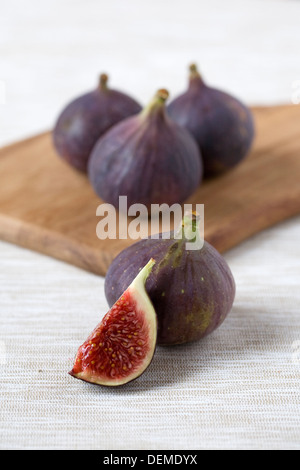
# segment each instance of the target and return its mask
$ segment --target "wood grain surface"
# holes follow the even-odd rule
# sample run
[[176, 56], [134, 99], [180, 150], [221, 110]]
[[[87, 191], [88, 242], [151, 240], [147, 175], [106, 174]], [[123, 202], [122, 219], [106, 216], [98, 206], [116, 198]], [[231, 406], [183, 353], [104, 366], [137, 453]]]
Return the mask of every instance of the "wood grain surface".
[[[75, 171], [58, 157], [52, 145], [51, 133], [48, 132], [0, 149], [0, 238], [4, 240], [56, 258], [97, 274], [104, 275], [113, 258], [123, 249], [134, 241], [129, 239], [125, 240], [99, 240], [96, 234], [96, 227], [99, 219], [96, 215], [96, 208], [103, 202], [94, 193], [86, 176]], [[194, 204], [199, 203], [204, 204], [205, 216], [205, 239], [211, 243], [221, 252], [228, 250], [254, 234], [281, 221], [300, 213], [300, 106], [285, 106], [253, 108], [256, 125], [256, 139], [250, 155], [237, 167], [224, 175], [209, 181], [204, 182], [194, 195], [186, 202]]]

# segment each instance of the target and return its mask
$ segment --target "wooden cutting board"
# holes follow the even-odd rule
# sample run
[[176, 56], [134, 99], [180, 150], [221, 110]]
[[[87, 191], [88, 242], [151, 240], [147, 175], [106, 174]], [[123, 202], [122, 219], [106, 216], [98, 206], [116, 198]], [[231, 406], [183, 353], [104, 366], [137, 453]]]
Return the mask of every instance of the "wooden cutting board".
[[[113, 258], [133, 240], [98, 240], [96, 233], [96, 226], [100, 219], [96, 215], [96, 209], [102, 201], [95, 195], [86, 176], [78, 173], [66, 164], [57, 156], [52, 144], [51, 133], [45, 133], [24, 141], [0, 149], [0, 239], [46, 254], [100, 275], [104, 275]], [[278, 222], [300, 213], [300, 106], [294, 105], [288, 106], [253, 108], [256, 125], [256, 139], [251, 154], [238, 167], [224, 175], [213, 180], [205, 182], [187, 202], [192, 204], [201, 203], [205, 205], [205, 239], [211, 243], [222, 253], [254, 234]]]

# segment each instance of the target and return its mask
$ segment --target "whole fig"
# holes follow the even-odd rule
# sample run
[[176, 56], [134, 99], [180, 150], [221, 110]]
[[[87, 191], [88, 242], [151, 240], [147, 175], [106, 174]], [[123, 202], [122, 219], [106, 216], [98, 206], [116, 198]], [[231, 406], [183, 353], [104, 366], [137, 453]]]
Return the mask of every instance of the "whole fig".
[[152, 101], [138, 114], [128, 118], [113, 127], [103, 136], [99, 139], [92, 151], [88, 166], [88, 173], [92, 186], [99, 197], [118, 208], [119, 196], [127, 196], [128, 206], [138, 202], [148, 207], [152, 204], [168, 203], [166, 204], [180, 203], [187, 199], [200, 184], [202, 177], [202, 161], [196, 142], [189, 132], [171, 120], [165, 112], [165, 102], [168, 97], [168, 90], [160, 89]]
[[222, 91], [208, 86], [199, 73], [195, 64], [191, 64], [190, 68], [189, 85], [187, 91], [174, 99], [169, 105], [167, 109], [171, 118], [190, 131], [196, 140], [201, 150], [204, 167], [204, 177], [211, 177], [229, 170], [243, 160], [250, 150], [254, 137], [254, 123], [251, 111], [236, 98]]
[[99, 137], [107, 131], [112, 126], [124, 119], [139, 112], [142, 108], [134, 99], [119, 91], [108, 88], [108, 76], [105, 74], [101, 74], [98, 88], [77, 98], [68, 104], [61, 113], [55, 125], [53, 132], [53, 139], [54, 145], [59, 155], [70, 164], [77, 169], [83, 172], [87, 172], [87, 163], [92, 149]]
[[[109, 305], [113, 304], [120, 295], [129, 285], [150, 256], [156, 259], [156, 263], [146, 283], [146, 289], [157, 314], [158, 324], [158, 332], [157, 345], [174, 345], [199, 340], [215, 330], [224, 320], [231, 309], [235, 296], [235, 282], [230, 269], [223, 256], [206, 241], [201, 249], [187, 249], [185, 231], [178, 237], [181, 226], [166, 237], [161, 233], [159, 239], [147, 238], [135, 243], [124, 250], [114, 259], [109, 268], [105, 280], [105, 294]], [[197, 226], [198, 222], [193, 215], [185, 215], [182, 224], [185, 229], [192, 227], [197, 232]]]

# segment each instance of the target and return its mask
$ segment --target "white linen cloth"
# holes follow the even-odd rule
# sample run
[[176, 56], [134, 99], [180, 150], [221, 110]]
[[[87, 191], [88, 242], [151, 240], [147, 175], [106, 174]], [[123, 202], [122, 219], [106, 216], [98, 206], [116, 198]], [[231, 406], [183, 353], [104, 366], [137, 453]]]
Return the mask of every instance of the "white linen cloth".
[[[0, 449], [13, 449], [296, 449], [300, 449], [300, 290], [300, 217], [296, 217], [254, 236], [225, 254], [236, 280], [237, 294], [232, 312], [220, 328], [201, 342], [172, 348], [159, 348], [149, 369], [137, 381], [117, 389], [102, 388], [76, 380], [68, 375], [76, 350], [107, 310], [104, 292], [104, 279], [58, 261], [0, 241]], [[169, 87], [172, 96], [186, 87], [187, 65], [195, 61], [210, 83], [232, 92], [250, 104], [272, 104], [297, 101], [297, 84], [300, 79], [299, 58], [299, 27], [300, 3], [296, 1], [279, 1], [213, 0], [209, 2], [193, 0], [160, 2], [72, 0], [5, 2], [0, 0], [0, 46], [1, 58], [0, 81], [0, 145], [5, 144], [52, 127], [57, 114], [69, 99], [93, 87], [100, 72], [107, 71], [114, 87], [127, 91], [145, 103], [159, 87]]]

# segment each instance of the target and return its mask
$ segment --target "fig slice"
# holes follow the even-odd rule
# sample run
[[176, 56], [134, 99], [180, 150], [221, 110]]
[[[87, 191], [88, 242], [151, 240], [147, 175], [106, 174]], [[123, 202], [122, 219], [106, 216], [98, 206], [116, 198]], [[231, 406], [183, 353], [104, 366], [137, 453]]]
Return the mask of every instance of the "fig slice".
[[145, 283], [156, 261], [152, 257], [138, 274], [126, 290], [107, 313], [78, 350], [73, 367], [69, 374], [84, 381], [106, 386], [117, 386], [125, 384], [140, 376], [151, 363], [156, 348], [157, 334], [157, 324], [156, 313], [145, 288]]

